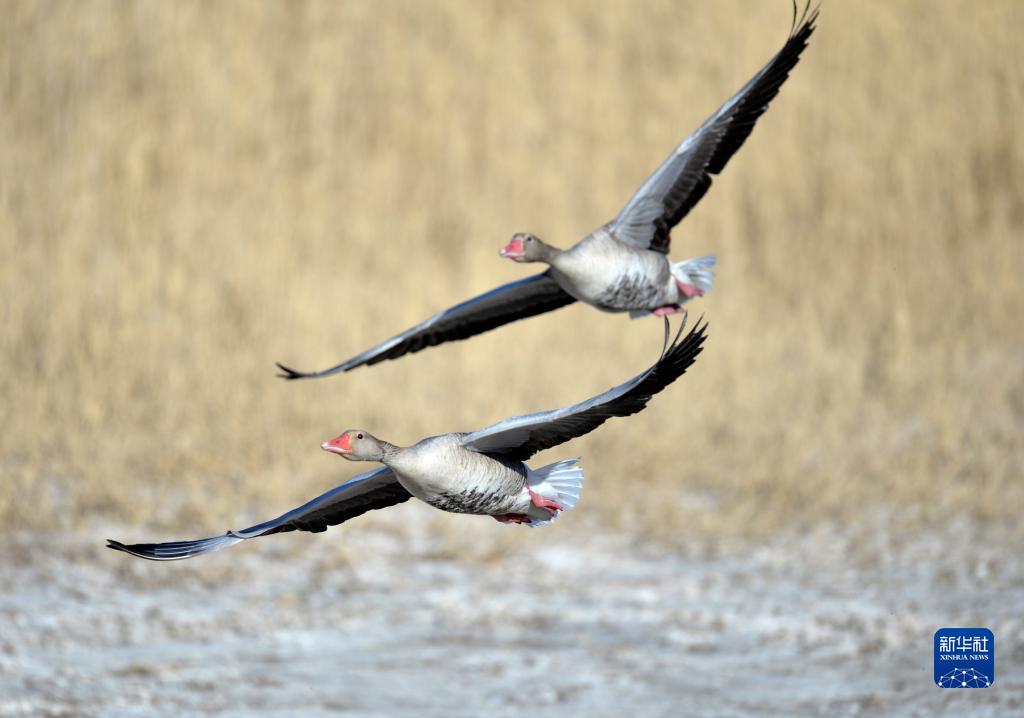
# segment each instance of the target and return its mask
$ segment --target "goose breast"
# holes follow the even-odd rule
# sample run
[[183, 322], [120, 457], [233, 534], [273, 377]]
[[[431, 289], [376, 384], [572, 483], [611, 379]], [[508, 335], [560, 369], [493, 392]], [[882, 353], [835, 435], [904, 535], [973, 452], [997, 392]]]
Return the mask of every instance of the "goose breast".
[[525, 481], [528, 469], [521, 461], [501, 460], [464, 448], [459, 434], [449, 434], [426, 439], [400, 452], [386, 461], [404, 488], [414, 496], [436, 508], [455, 513], [480, 514], [496, 514], [513, 513], [522, 508]]
[[670, 266], [665, 256], [659, 253], [628, 246], [616, 240], [602, 228], [571, 249], [560, 254], [553, 263], [555, 279], [566, 292], [575, 298], [605, 311], [616, 312], [653, 308], [675, 301], [674, 284], [671, 279]]

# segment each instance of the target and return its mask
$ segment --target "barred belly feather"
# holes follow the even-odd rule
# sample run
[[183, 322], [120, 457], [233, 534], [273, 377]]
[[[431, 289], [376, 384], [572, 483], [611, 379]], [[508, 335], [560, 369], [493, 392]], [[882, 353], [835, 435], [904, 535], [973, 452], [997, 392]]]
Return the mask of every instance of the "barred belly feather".
[[662, 288], [654, 285], [647, 276], [629, 273], [621, 275], [616, 283], [609, 287], [607, 291], [598, 297], [595, 303], [598, 308], [607, 311], [624, 311], [655, 306], [659, 303]]
[[472, 485], [456, 490], [442, 491], [431, 497], [429, 503], [439, 509], [455, 513], [474, 514], [491, 514], [507, 512], [520, 496], [529, 471], [523, 462], [494, 457], [486, 457], [496, 464], [493, 468], [498, 470], [480, 481], [474, 481]]
[[436, 508], [453, 513], [474, 514], [496, 514], [507, 512], [510, 499], [508, 493], [476, 488], [454, 493], [441, 493], [432, 497], [430, 503]]

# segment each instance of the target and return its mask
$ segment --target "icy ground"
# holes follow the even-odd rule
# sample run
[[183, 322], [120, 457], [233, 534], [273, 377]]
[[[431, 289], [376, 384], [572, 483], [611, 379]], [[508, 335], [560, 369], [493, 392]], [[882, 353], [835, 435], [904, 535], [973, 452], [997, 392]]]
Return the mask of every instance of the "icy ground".
[[[550, 528], [532, 533], [521, 549], [476, 550], [471, 560], [461, 559], [423, 533], [357, 522], [320, 536], [290, 535], [248, 542], [221, 553], [169, 565], [146, 562], [101, 548], [105, 534], [11, 534], [0, 553], [0, 717], [367, 716], [649, 716], [1024, 716], [1024, 553], [957, 540], [958, 532], [898, 542], [828, 536], [778, 541], [743, 552], [687, 551], [685, 556], [662, 547]], [[996, 682], [986, 690], [944, 690], [932, 684], [932, 634], [940, 626], [987, 626], [996, 638]], [[468, 542], [508, 528], [475, 523], [463, 536]], [[111, 536], [138, 540], [138, 530], [121, 530]]]

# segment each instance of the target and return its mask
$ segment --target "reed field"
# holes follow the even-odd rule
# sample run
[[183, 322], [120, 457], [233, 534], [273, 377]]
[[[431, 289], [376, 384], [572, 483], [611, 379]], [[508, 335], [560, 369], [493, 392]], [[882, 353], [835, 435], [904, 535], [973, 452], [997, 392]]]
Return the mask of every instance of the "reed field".
[[[130, 540], [198, 536], [273, 516], [364, 469], [318, 450], [322, 441], [357, 426], [398, 444], [582, 400], [647, 368], [662, 348], [660, 320], [633, 321], [577, 305], [472, 338], [329, 379], [289, 383], [275, 378], [274, 360], [302, 369], [322, 369], [475, 294], [536, 271], [496, 256], [513, 231], [530, 231], [563, 248], [611, 218], [655, 166], [783, 45], [792, 15], [788, 0], [519, 3], [397, 0], [337, 3], [0, 2], [0, 468], [0, 518], [5, 528], [64, 529], [104, 523], [131, 526]], [[534, 458], [537, 464], [581, 454], [588, 478], [582, 501], [559, 527], [606, 525], [633, 535], [682, 542], [705, 536], [736, 538], [882, 522], [908, 531], [966, 521], [1016, 529], [1024, 504], [1024, 49], [1024, 4], [1013, 1], [826, 1], [810, 47], [744, 146], [673, 236], [672, 259], [718, 254], [715, 289], [690, 310], [709, 321], [709, 340], [694, 367], [641, 413]], [[437, 514], [425, 520], [441, 535], [469, 518]], [[490, 523], [473, 527], [540, 542], [543, 536]]]

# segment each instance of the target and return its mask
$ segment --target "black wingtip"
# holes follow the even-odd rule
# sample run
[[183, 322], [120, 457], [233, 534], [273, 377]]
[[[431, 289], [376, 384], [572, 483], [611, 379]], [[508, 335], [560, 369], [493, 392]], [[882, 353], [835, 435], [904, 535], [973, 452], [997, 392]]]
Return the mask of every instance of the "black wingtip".
[[705, 318], [704, 314], [701, 314], [689, 332], [682, 336], [685, 324], [681, 327], [672, 341], [666, 354], [672, 352], [685, 344], [701, 344], [705, 340], [708, 323]]
[[701, 315], [690, 331], [680, 340], [678, 336], [674, 339], [668, 350], [655, 366], [655, 371], [661, 367], [673, 367], [681, 374], [695, 362], [697, 356], [703, 351], [703, 345], [707, 337], [707, 330], [708, 324], [703, 315]]
[[[355, 367], [347, 362], [325, 370], [314, 372], [302, 372], [295, 370], [276, 362], [276, 365], [282, 372], [275, 375], [289, 381], [303, 379], [312, 379], [321, 378], [348, 371]], [[384, 357], [366, 362], [369, 365], [388, 357]], [[359, 364], [354, 365], [359, 367]]]
[[140, 547], [131, 545], [127, 545], [112, 539], [107, 539], [106, 548], [126, 553], [130, 555], [151, 560], [155, 560], [155, 557], [152, 556], [138, 550]]
[[274, 362], [280, 371], [275, 376], [291, 381], [292, 380], [307, 378], [313, 375], [308, 373], [300, 372], [290, 368], [278, 362]]
[[803, 9], [798, 16], [798, 9], [796, 0], [793, 0], [793, 19], [790, 34], [792, 38], [802, 33], [807, 33], [808, 37], [814, 30], [814, 24], [817, 20], [821, 9], [821, 2], [814, 4], [812, 9], [812, 0], [807, 0]]

